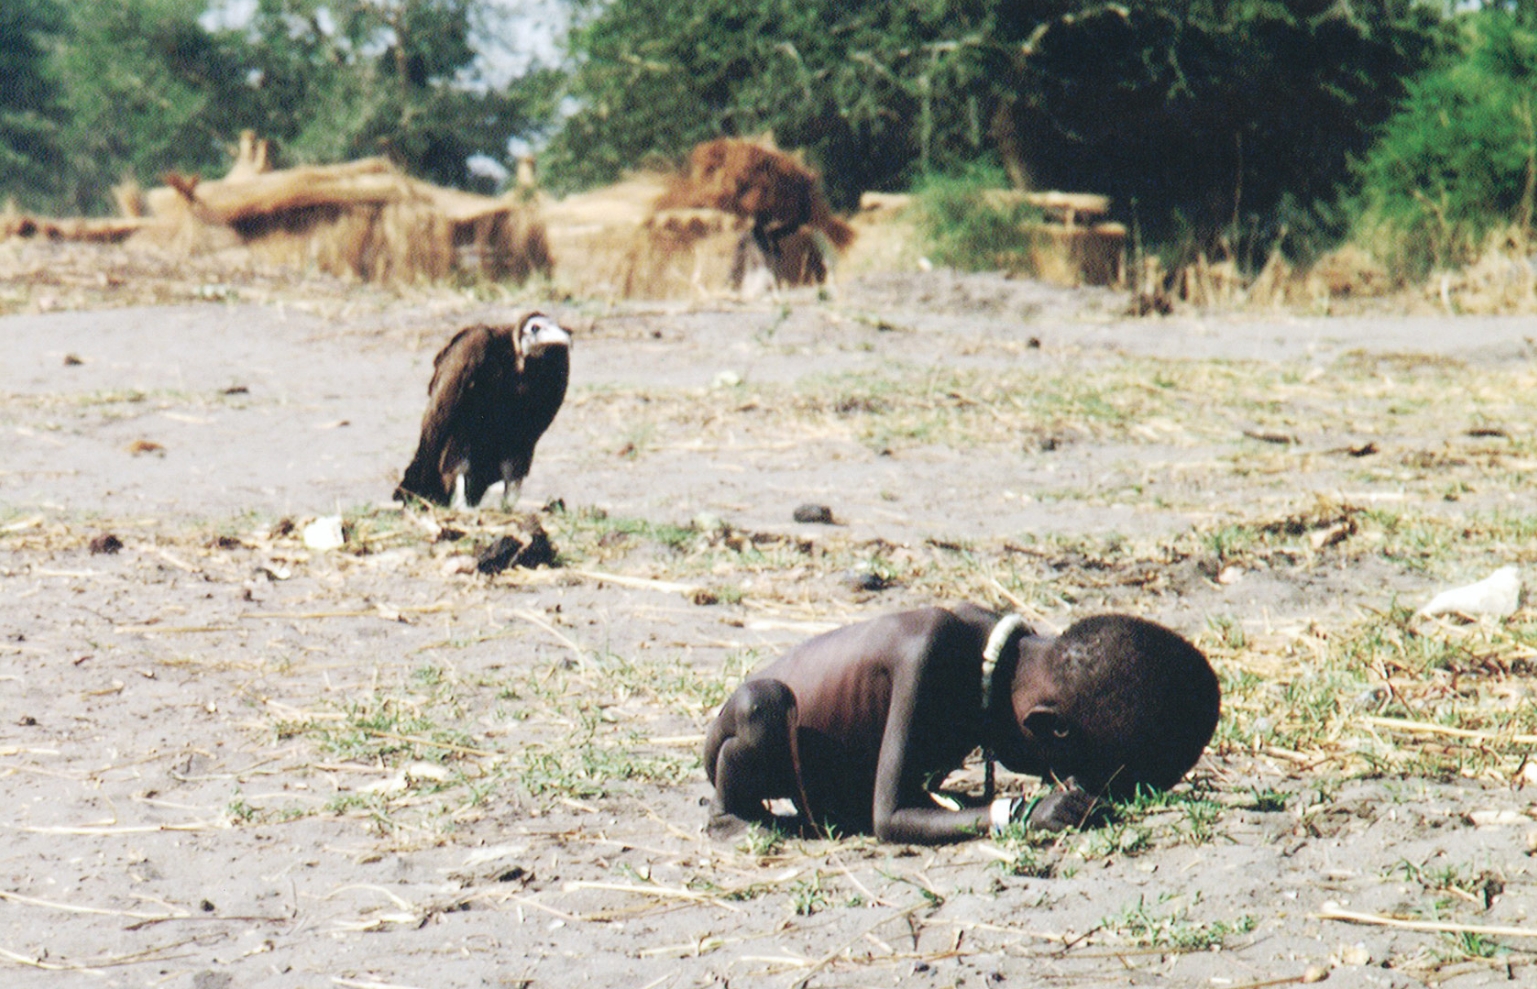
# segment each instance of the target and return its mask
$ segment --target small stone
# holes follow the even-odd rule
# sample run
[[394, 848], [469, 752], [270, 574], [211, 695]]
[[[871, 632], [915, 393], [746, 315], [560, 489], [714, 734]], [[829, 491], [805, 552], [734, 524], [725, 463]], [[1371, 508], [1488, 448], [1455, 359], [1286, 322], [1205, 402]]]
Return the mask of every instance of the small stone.
[[805, 503], [794, 509], [793, 518], [795, 522], [811, 524], [834, 524], [834, 517], [830, 507], [824, 505], [809, 503]]
[[104, 533], [93, 538], [89, 544], [89, 550], [93, 555], [106, 554], [114, 554], [120, 551], [124, 545], [118, 536], [111, 533]]
[[877, 574], [865, 571], [849, 571], [844, 573], [844, 581], [851, 590], [856, 591], [872, 592], [885, 590], [891, 583], [885, 578]]
[[1301, 982], [1306, 983], [1316, 983], [1326, 980], [1329, 976], [1330, 972], [1328, 966], [1317, 964], [1307, 966], [1301, 978]]
[[1341, 947], [1338, 956], [1341, 964], [1351, 966], [1364, 966], [1370, 964], [1372, 960], [1371, 952], [1361, 944]]
[[713, 513], [706, 511], [701, 511], [692, 518], [692, 525], [697, 531], [708, 533], [719, 533], [728, 526], [722, 517]]

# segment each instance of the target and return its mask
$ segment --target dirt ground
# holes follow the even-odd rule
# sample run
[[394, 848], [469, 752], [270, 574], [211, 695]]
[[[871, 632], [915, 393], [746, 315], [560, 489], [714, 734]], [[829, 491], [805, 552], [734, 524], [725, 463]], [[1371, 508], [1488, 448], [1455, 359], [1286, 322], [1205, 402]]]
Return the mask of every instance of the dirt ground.
[[[1381, 506], [1447, 523], [1531, 515], [1533, 318], [1199, 314], [1128, 320], [1121, 295], [944, 271], [868, 277], [780, 302], [613, 305], [532, 297], [492, 303], [449, 292], [393, 296], [344, 287], [221, 286], [155, 305], [17, 303], [0, 321], [0, 864], [0, 981], [9, 986], [356, 987], [811, 985], [1268, 985], [1324, 977], [1337, 986], [1485, 985], [1532, 978], [1534, 807], [1520, 766], [1446, 771], [1457, 737], [1436, 751], [1436, 770], [1370, 769], [1258, 741], [1263, 712], [1244, 705], [1192, 779], [1202, 804], [1170, 804], [1139, 823], [1036, 847], [981, 841], [936, 850], [883, 846], [866, 839], [715, 844], [701, 834], [707, 788], [696, 752], [715, 703], [755, 664], [819, 629], [904, 607], [976, 597], [1058, 626], [1108, 607], [1160, 619], [1208, 648], [1228, 683], [1269, 655], [1279, 678], [1296, 642], [1342, 638], [1364, 615], [1537, 555], [1529, 541], [1453, 543], [1433, 559], [1334, 550], [1329, 540], [1381, 525]], [[467, 571], [471, 551], [512, 521], [496, 510], [418, 518], [387, 503], [412, 449], [434, 351], [460, 325], [513, 316], [527, 301], [575, 330], [571, 396], [540, 448], [518, 508], [542, 517], [566, 565], [487, 577]], [[1327, 500], [1357, 511], [1289, 558], [1224, 555], [1222, 528], [1294, 517]], [[1325, 919], [1327, 909], [1517, 932], [1414, 930]], [[303, 526], [333, 512], [347, 518], [348, 546], [327, 553], [304, 546]], [[802, 502], [830, 506], [836, 526], [794, 523]], [[1235, 375], [1256, 388], [1238, 403], [1214, 397]], [[1498, 683], [1530, 709], [1518, 663]], [[1055, 388], [1073, 396], [1067, 411], [1032, 404]], [[1498, 471], [1479, 450], [1507, 441]], [[121, 550], [91, 551], [109, 533]]]

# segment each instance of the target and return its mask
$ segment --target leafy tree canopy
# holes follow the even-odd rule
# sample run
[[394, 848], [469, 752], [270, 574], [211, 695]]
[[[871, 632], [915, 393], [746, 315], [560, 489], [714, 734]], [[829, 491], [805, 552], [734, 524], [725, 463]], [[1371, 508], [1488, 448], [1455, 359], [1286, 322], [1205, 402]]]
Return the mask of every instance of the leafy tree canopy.
[[110, 186], [128, 175], [151, 182], [166, 170], [219, 171], [227, 161], [225, 146], [251, 118], [241, 79], [239, 56], [202, 28], [197, 20], [205, 8], [204, 0], [101, 0], [90, 4], [69, 4], [69, 20], [59, 40], [57, 59], [68, 114], [65, 139], [68, 156], [69, 197], [75, 210], [86, 211], [106, 204]]
[[47, 64], [45, 40], [63, 24], [63, 13], [53, 0], [40, 0], [29, 3], [6, 3], [0, 6], [0, 78], [6, 81], [0, 88], [0, 195], [17, 197], [24, 201], [41, 199], [59, 191], [58, 172], [63, 159], [57, 130], [60, 114], [57, 84]]
[[[289, 163], [331, 162], [385, 153], [415, 175], [458, 187], [474, 184], [467, 163], [474, 154], [505, 162], [509, 138], [548, 118], [549, 71], [535, 71], [514, 90], [494, 90], [481, 79], [473, 38], [507, 29], [493, 20], [499, 6], [484, 0], [258, 0], [249, 17], [232, 24], [205, 0], [95, 0], [71, 5], [59, 29], [54, 61], [61, 83], [71, 208], [84, 211], [106, 207], [109, 187], [128, 173], [148, 183], [170, 168], [218, 175], [228, 165], [228, 150], [246, 127], [274, 140]], [[7, 13], [27, 6], [7, 3]]]
[[675, 157], [701, 138], [772, 130], [781, 145], [807, 148], [826, 175], [834, 201], [849, 207], [866, 188], [901, 188], [926, 171], [949, 170], [991, 154], [1020, 185], [1110, 193], [1124, 213], [1136, 201], [1139, 219], [1155, 238], [1186, 226], [1203, 240], [1226, 228], [1274, 226], [1282, 203], [1331, 196], [1402, 92], [1400, 80], [1424, 67], [1442, 41], [1440, 13], [1413, 0], [1360, 0], [1347, 6], [1308, 0], [1126, 0], [1120, 4], [1061, 0], [914, 0], [901, 4], [823, 0], [702, 0], [688, 5], [647, 0], [585, 4], [587, 17], [572, 35], [574, 111], [550, 146], [547, 164], [557, 180], [573, 185], [603, 181], [650, 158]]
[[1409, 82], [1406, 100], [1381, 130], [1380, 139], [1360, 161], [1360, 236], [1405, 274], [1420, 275], [1430, 268], [1465, 263], [1477, 254], [1491, 230], [1512, 224], [1531, 234], [1537, 186], [1537, 3], [1500, 4], [1461, 19], [1460, 45], [1434, 70]]

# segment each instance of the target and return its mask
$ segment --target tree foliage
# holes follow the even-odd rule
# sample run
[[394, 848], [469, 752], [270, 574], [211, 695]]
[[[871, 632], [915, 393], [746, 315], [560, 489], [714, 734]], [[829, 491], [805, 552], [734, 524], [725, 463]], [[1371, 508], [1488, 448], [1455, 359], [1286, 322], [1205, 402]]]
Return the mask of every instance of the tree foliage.
[[999, 15], [1009, 5], [992, 2], [840, 0], [702, 0], [686, 5], [657, 0], [615, 0], [602, 5], [574, 30], [570, 42], [577, 63], [569, 93], [577, 105], [548, 149], [547, 166], [557, 181], [577, 186], [610, 180], [626, 168], [657, 158], [675, 158], [696, 142], [720, 135], [752, 135], [772, 130], [781, 145], [807, 148], [825, 174], [834, 203], [849, 206], [863, 189], [903, 186], [926, 168], [958, 167], [982, 153], [995, 65], [1025, 25]]
[[1499, 4], [1462, 20], [1461, 46], [1435, 70], [1411, 81], [1402, 107], [1384, 126], [1379, 140], [1360, 161], [1361, 198], [1359, 236], [1403, 273], [1417, 276], [1432, 268], [1465, 263], [1478, 253], [1490, 231], [1513, 224], [1531, 235], [1537, 180], [1537, 13], [1531, 7]]
[[1031, 181], [1045, 187], [1085, 187], [1138, 207], [1140, 224], [1158, 240], [1189, 230], [1197, 247], [1212, 248], [1216, 239], [1266, 250], [1287, 224], [1301, 219], [1295, 206], [1330, 202], [1349, 179], [1350, 158], [1364, 152], [1403, 92], [1403, 83], [1431, 61], [1443, 39], [1438, 13], [1412, 0], [1383, 0], [1328, 7], [1312, 17], [1305, 3], [1188, 1], [1099, 6], [1046, 23], [1033, 35], [1022, 63], [1018, 98], [1011, 113]]
[[205, 5], [201, 0], [103, 0], [69, 6], [69, 21], [60, 37], [57, 59], [68, 115], [64, 137], [68, 156], [68, 197], [73, 210], [86, 211], [106, 205], [110, 187], [127, 175], [150, 182], [172, 167], [193, 172], [219, 171], [228, 159], [224, 147], [250, 119], [241, 81], [238, 53], [229, 50], [197, 23]]
[[571, 40], [577, 61], [571, 91], [578, 107], [551, 145], [549, 169], [571, 185], [601, 181], [650, 158], [675, 156], [705, 137], [772, 130], [781, 145], [806, 148], [824, 171], [835, 201], [850, 206], [864, 188], [904, 188], [918, 176], [990, 157], [1022, 185], [1108, 193], [1157, 237], [1188, 228], [1200, 243], [1246, 228], [1254, 238], [1277, 226], [1283, 204], [1330, 198], [1402, 92], [1402, 80], [1424, 66], [1440, 44], [1439, 13], [1413, 0], [1361, 0], [1346, 7], [1309, 0], [1125, 0], [1119, 4], [1067, 0], [915, 0], [901, 4], [815, 0], [703, 0], [686, 6], [655, 0], [613, 0], [592, 9]]
[[463, 186], [471, 181], [466, 162], [476, 154], [503, 161], [509, 136], [530, 129], [534, 117], [525, 100], [490, 89], [473, 76], [477, 54], [470, 41], [475, 19], [489, 9], [475, 0], [402, 0], [392, 3], [322, 0], [260, 0], [253, 20], [240, 32], [247, 44], [253, 103], [268, 135], [277, 138], [297, 161], [335, 161], [371, 154], [388, 154], [414, 173], [440, 183]]
[[[534, 72], [514, 90], [492, 88], [481, 78], [474, 36], [506, 29], [492, 21], [498, 6], [486, 0], [258, 0], [248, 16], [230, 24], [207, 0], [95, 0], [61, 7], [50, 64], [59, 81], [60, 145], [68, 209], [87, 212], [109, 206], [109, 187], [128, 174], [149, 183], [168, 170], [221, 174], [241, 130], [248, 128], [274, 140], [288, 163], [331, 162], [385, 153], [412, 174], [459, 187], [474, 183], [467, 161], [477, 154], [505, 163], [509, 138], [548, 118], [548, 72]], [[0, 34], [0, 58], [25, 59], [27, 50]], [[30, 5], [6, 3], [4, 18], [25, 17]], [[38, 52], [42, 26], [23, 31]], [[17, 183], [40, 188], [37, 178], [21, 178]]]
[[58, 174], [63, 158], [58, 132], [60, 113], [57, 84], [46, 62], [45, 39], [58, 30], [63, 21], [62, 11], [50, 0], [28, 3], [6, 3], [0, 6], [0, 78], [6, 81], [0, 88], [0, 195], [13, 196], [24, 202], [42, 200], [59, 191]]

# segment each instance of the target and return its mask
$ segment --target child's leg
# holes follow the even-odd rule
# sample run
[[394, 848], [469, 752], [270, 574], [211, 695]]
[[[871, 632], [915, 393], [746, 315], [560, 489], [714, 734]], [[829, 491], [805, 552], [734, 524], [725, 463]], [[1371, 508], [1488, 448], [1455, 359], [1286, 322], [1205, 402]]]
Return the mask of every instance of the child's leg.
[[716, 837], [727, 837], [739, 832], [749, 823], [770, 824], [776, 820], [765, 804], [765, 800], [788, 797], [801, 801], [796, 778], [797, 767], [790, 735], [794, 729], [796, 700], [792, 691], [779, 680], [762, 679], [745, 682], [732, 694], [709, 729], [704, 749], [704, 766], [716, 790], [710, 805], [709, 832]]

